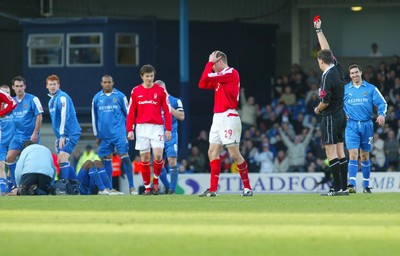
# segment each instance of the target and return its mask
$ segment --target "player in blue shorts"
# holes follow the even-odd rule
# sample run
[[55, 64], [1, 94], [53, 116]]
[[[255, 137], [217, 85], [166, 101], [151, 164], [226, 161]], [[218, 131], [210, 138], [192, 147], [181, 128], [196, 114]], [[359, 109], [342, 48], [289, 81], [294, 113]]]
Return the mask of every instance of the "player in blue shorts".
[[14, 125], [15, 129], [14, 134], [9, 146], [9, 150], [6, 157], [6, 163], [8, 167], [13, 184], [15, 185], [15, 172], [17, 155], [19, 156], [23, 148], [24, 141], [31, 141], [38, 144], [40, 143], [40, 129], [43, 117], [42, 118], [43, 109], [40, 100], [35, 96], [26, 92], [26, 83], [24, 77], [18, 76], [12, 79], [12, 88], [16, 95], [14, 99], [19, 105], [12, 111]]
[[[99, 157], [103, 159], [103, 162], [109, 178], [112, 181], [112, 156], [115, 150], [121, 155], [122, 167], [127, 176], [131, 195], [132, 194], [137, 194], [134, 185], [132, 164], [128, 153], [129, 149], [126, 127], [126, 118], [128, 110], [128, 102], [126, 96], [121, 92], [113, 87], [114, 85], [113, 78], [109, 75], [104, 75], [101, 80], [101, 86], [104, 88], [94, 96], [92, 103], [92, 125], [94, 134], [96, 137], [96, 141], [99, 146], [98, 153]], [[112, 190], [112, 186], [108, 188]]]
[[59, 179], [63, 180], [72, 179], [76, 179], [76, 174], [74, 168], [70, 165], [69, 158], [76, 145], [79, 140], [81, 132], [81, 128], [78, 122], [73, 102], [69, 95], [60, 89], [60, 79], [55, 75], [49, 75], [46, 80], [46, 88], [48, 89], [50, 98], [48, 105], [50, 115], [52, 122], [53, 131], [56, 137], [56, 149], [58, 153], [58, 162], [60, 166], [60, 172]]
[[[177, 167], [178, 147], [178, 120], [183, 121], [185, 117], [182, 101], [181, 100], [170, 95], [167, 92], [170, 105], [171, 109], [172, 119], [172, 123], [171, 140], [165, 142], [165, 147], [164, 151], [168, 161], [169, 170], [171, 181], [169, 184], [166, 173], [168, 172], [164, 166], [160, 178], [166, 188], [166, 193], [171, 194], [175, 194], [179, 171]], [[165, 83], [161, 80], [157, 80], [154, 84], [158, 84], [167, 91]]]
[[87, 160], [82, 166], [78, 174], [79, 186], [79, 191], [81, 195], [93, 195], [97, 194], [102, 195], [119, 195], [115, 192], [111, 192], [108, 188], [113, 185], [111, 185], [111, 180], [109, 179], [105, 169], [103, 165], [100, 161], [96, 160], [95, 161]]
[[377, 109], [378, 115], [376, 122], [382, 126], [385, 124], [385, 118], [387, 110], [387, 104], [383, 96], [377, 87], [362, 80], [362, 70], [359, 65], [354, 64], [349, 66], [349, 71], [351, 82], [345, 85], [344, 102], [344, 108], [348, 119], [345, 134], [346, 147], [349, 151], [349, 156], [350, 160], [348, 165], [349, 181], [348, 189], [350, 193], [356, 193], [356, 176], [358, 168], [359, 149], [361, 160], [361, 167], [363, 178], [363, 193], [371, 193], [371, 188], [369, 185], [370, 172], [371, 168], [370, 164], [369, 153], [372, 149], [373, 137], [373, 111], [374, 105]]
[[[12, 117], [12, 112], [9, 113], [0, 118], [0, 195], [3, 195], [10, 191], [7, 189], [7, 182], [6, 178], [5, 165], [6, 156], [8, 151], [9, 145], [14, 134], [14, 125]], [[1, 85], [0, 88], [1, 92], [0, 93], [5, 92], [8, 96], [10, 93], [10, 89], [8, 85]], [[11, 176], [9, 180], [11, 184]], [[3, 109], [3, 106], [0, 108]], [[0, 104], [3, 105], [3, 103]]]

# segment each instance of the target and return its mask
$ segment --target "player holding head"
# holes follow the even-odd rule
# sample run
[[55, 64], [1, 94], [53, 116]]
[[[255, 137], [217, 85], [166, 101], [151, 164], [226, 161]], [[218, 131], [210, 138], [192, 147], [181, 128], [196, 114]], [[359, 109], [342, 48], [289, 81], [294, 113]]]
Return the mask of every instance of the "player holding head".
[[214, 113], [212, 125], [210, 130], [209, 139], [210, 144], [208, 152], [211, 172], [210, 186], [201, 196], [212, 197], [217, 196], [217, 192], [219, 177], [221, 170], [221, 165], [219, 153], [223, 146], [227, 148], [231, 157], [235, 162], [238, 168], [243, 184], [244, 188], [242, 196], [253, 196], [248, 175], [248, 168], [247, 163], [240, 153], [239, 146], [241, 135], [241, 121], [237, 110], [240, 90], [240, 81], [239, 74], [235, 69], [228, 66], [227, 56], [222, 51], [214, 51], [209, 56], [209, 60], [205, 67], [199, 83], [199, 88], [204, 89], [209, 89], [214, 90]]
[[358, 171], [358, 167], [359, 149], [361, 158], [361, 167], [363, 178], [363, 193], [371, 193], [371, 188], [369, 185], [370, 172], [371, 168], [370, 164], [369, 153], [372, 149], [373, 133], [373, 108], [376, 107], [378, 111], [378, 115], [376, 123], [383, 126], [385, 123], [385, 118], [387, 110], [387, 103], [377, 87], [367, 82], [362, 79], [362, 70], [359, 65], [354, 64], [349, 66], [349, 74], [352, 81], [345, 85], [344, 102], [344, 108], [348, 119], [345, 134], [346, 146], [349, 151], [349, 159], [348, 170], [350, 183], [348, 187], [350, 193], [356, 193], [356, 175]]
[[[132, 165], [128, 153], [129, 147], [126, 135], [126, 118], [128, 110], [128, 102], [126, 96], [118, 90], [114, 88], [114, 83], [113, 78], [109, 75], [104, 75], [101, 80], [101, 85], [103, 89], [94, 96], [92, 103], [92, 125], [94, 134], [96, 137], [96, 141], [99, 146], [98, 153], [103, 160], [104, 165], [110, 180], [112, 180], [112, 157], [115, 150], [120, 154], [124, 171], [127, 175], [131, 194], [135, 194], [136, 192], [134, 187]], [[112, 187], [107, 188], [112, 189]]]
[[43, 117], [42, 118], [43, 109], [39, 98], [26, 92], [26, 87], [25, 78], [18, 76], [12, 79], [12, 88], [16, 95], [14, 98], [18, 105], [13, 112], [13, 120], [15, 129], [13, 138], [9, 146], [9, 150], [6, 157], [6, 162], [14, 184], [15, 184], [15, 180], [14, 176], [16, 165], [16, 158], [22, 151], [24, 142], [29, 140], [39, 144], [40, 140], [40, 129]]
[[[145, 195], [150, 195], [152, 191], [150, 181], [150, 163], [151, 155], [150, 150], [153, 150], [153, 166], [154, 170], [153, 187], [153, 194], [159, 194], [159, 177], [161, 173], [163, 165], [163, 156], [164, 142], [171, 140], [172, 118], [167, 95], [164, 89], [158, 85], [154, 84], [155, 70], [153, 66], [149, 65], [144, 65], [140, 70], [140, 75], [143, 81], [143, 83], [133, 88], [130, 99], [130, 105], [126, 123], [126, 128], [128, 132], [128, 140], [134, 140], [136, 135], [136, 142], [135, 149], [140, 151], [141, 167], [141, 171], [145, 188]], [[165, 121], [164, 121], [161, 113], [163, 110]], [[164, 131], [165, 124], [165, 133]]]
[[[0, 122], [0, 195], [4, 195], [8, 192], [6, 176], [5, 169], [5, 163], [6, 157], [10, 143], [14, 134], [14, 125], [12, 117], [12, 111], [17, 105], [10, 95], [10, 87], [7, 85], [0, 85], [0, 111], [1, 115]], [[12, 182], [10, 176], [9, 181]]]
[[167, 188], [169, 184], [168, 194], [175, 194], [179, 171], [177, 166], [178, 148], [178, 120], [183, 121], [185, 117], [182, 101], [179, 99], [172, 96], [168, 94], [165, 83], [158, 79], [155, 83], [161, 86], [167, 92], [168, 98], [170, 105], [172, 117], [172, 123], [171, 140], [166, 142], [165, 143], [165, 154], [167, 158], [168, 162], [169, 171], [171, 179], [170, 185], [167, 179], [163, 180], [164, 173], [166, 179], [166, 170], [164, 166], [161, 175], [161, 179], [166, 187]]
[[320, 86], [319, 93], [320, 102], [314, 110], [315, 114], [322, 116], [321, 124], [322, 138], [325, 148], [326, 155], [329, 161], [329, 167], [334, 179], [334, 185], [333, 190], [324, 195], [331, 196], [348, 195], [347, 184], [347, 160], [344, 151], [344, 132], [346, 125], [346, 121], [345, 114], [343, 109], [344, 105], [343, 99], [344, 93], [344, 73], [340, 65], [333, 55], [326, 38], [323, 33], [321, 27], [321, 21], [318, 16], [314, 21], [314, 26], [321, 49], [318, 53], [317, 61], [320, 68], [323, 73]]
[[81, 128], [78, 122], [73, 102], [69, 95], [60, 89], [60, 79], [55, 75], [49, 75], [46, 80], [46, 87], [48, 90], [50, 99], [48, 103], [48, 106], [52, 122], [52, 126], [56, 139], [55, 143], [58, 154], [58, 162], [60, 166], [60, 179], [76, 179], [76, 174], [74, 169], [69, 162], [69, 158], [80, 137], [81, 132]]

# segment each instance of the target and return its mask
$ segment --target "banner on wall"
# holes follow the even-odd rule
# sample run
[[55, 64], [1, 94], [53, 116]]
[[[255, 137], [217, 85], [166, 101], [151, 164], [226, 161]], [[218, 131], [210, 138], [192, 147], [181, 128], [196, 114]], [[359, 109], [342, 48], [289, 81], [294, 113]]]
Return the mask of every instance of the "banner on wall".
[[[259, 174], [251, 173], [249, 176], [253, 190], [255, 194], [280, 194], [323, 193], [329, 191], [329, 184], [324, 184], [315, 188], [315, 184], [323, 178], [324, 173], [303, 173]], [[203, 192], [209, 187], [210, 174], [180, 174], [176, 190], [177, 194], [199, 194]], [[400, 192], [400, 173], [396, 172], [390, 172], [386, 173], [371, 173], [370, 185], [373, 189], [372, 192]], [[219, 180], [219, 187], [218, 192], [221, 194], [240, 194], [243, 189], [241, 180], [239, 174], [221, 174]], [[362, 174], [358, 172], [357, 179], [357, 192], [362, 194], [363, 186]], [[127, 179], [120, 179], [120, 191], [129, 193]], [[136, 189], [143, 185], [142, 178], [140, 175], [135, 175], [134, 180]]]
[[[315, 184], [323, 178], [324, 173], [286, 173], [282, 174], [249, 174], [251, 185], [255, 194], [291, 193], [295, 194], [304, 193], [321, 193], [329, 191], [329, 184], [324, 184], [315, 188]], [[199, 194], [206, 190], [209, 186], [209, 182], [210, 178], [209, 174], [183, 174], [179, 176], [177, 192], [185, 194]], [[400, 192], [400, 173], [371, 173], [370, 186], [373, 187], [373, 192]], [[220, 194], [240, 194], [243, 188], [239, 174], [221, 174], [219, 180], [219, 188], [218, 190]], [[357, 191], [362, 194], [363, 186], [362, 174], [360, 172], [357, 177]]]

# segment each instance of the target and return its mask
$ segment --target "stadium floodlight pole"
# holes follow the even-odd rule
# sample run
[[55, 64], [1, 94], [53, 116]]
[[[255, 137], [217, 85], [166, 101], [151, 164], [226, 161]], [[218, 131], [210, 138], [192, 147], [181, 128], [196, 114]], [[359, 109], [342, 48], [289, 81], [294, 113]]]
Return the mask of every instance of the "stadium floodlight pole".
[[181, 123], [181, 132], [179, 133], [180, 137], [179, 139], [180, 143], [179, 148], [180, 156], [184, 158], [188, 156], [189, 149], [188, 149], [190, 134], [190, 123], [189, 84], [189, 52], [188, 48], [189, 44], [188, 35], [188, 0], [180, 0], [180, 93], [180, 97], [184, 105], [185, 111], [187, 114], [185, 118], [185, 121]]

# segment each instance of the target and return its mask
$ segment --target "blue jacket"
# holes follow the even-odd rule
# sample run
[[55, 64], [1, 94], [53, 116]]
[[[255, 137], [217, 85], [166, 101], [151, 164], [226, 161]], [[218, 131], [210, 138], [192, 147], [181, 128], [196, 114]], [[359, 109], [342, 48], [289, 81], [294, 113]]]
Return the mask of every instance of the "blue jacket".
[[54, 179], [56, 171], [54, 164], [52, 155], [50, 150], [46, 147], [42, 145], [37, 144], [33, 144], [25, 148], [21, 153], [16, 165], [15, 173], [15, 177], [17, 186], [21, 185], [20, 184], [22, 175], [30, 173], [37, 173], [46, 175]]

